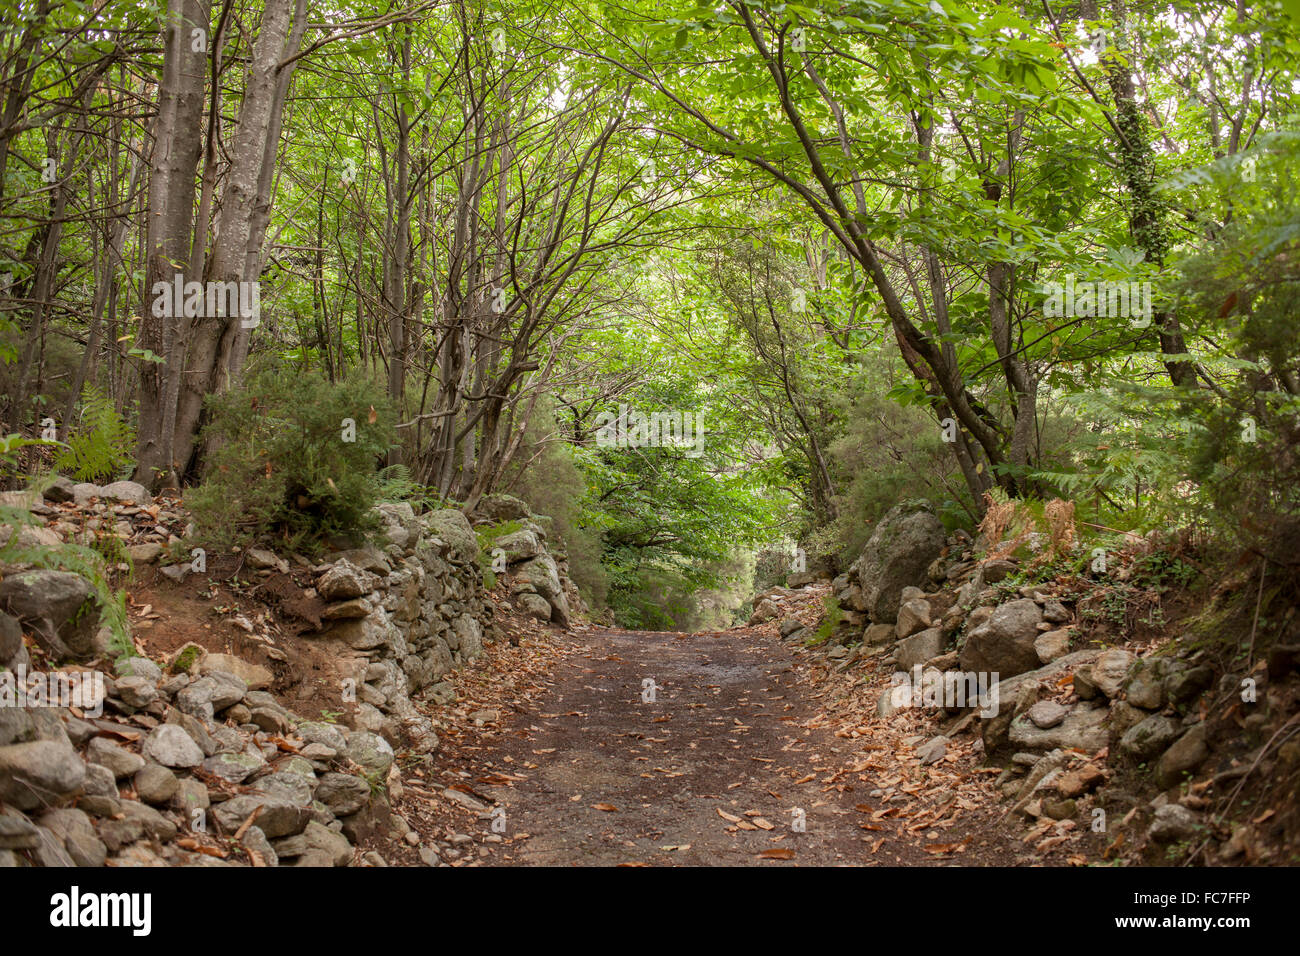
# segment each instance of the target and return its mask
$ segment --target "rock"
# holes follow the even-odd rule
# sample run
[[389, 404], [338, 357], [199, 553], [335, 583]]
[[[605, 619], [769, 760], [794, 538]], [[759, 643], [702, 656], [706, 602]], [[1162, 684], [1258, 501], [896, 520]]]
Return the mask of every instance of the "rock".
[[1200, 819], [1195, 812], [1179, 804], [1171, 803], [1158, 807], [1147, 835], [1152, 841], [1158, 843], [1170, 843], [1188, 839], [1196, 833]]
[[158, 764], [148, 763], [134, 775], [133, 782], [136, 792], [140, 799], [149, 804], [157, 806], [169, 804], [179, 789], [179, 782], [174, 773]]
[[247, 690], [263, 690], [270, 686], [274, 678], [270, 670], [261, 665], [248, 662], [234, 655], [211, 653], [205, 656], [200, 665], [200, 673], [206, 676], [216, 672], [222, 672], [233, 675], [243, 682]]
[[93, 823], [87, 814], [77, 809], [68, 808], [45, 811], [38, 819], [39, 826], [50, 832], [57, 840], [74, 864], [81, 867], [96, 867], [104, 865], [107, 855], [107, 849], [96, 833]]
[[871, 624], [865, 629], [862, 642], [868, 646], [878, 646], [892, 642], [895, 637], [895, 626], [888, 624]]
[[1077, 798], [1093, 790], [1105, 780], [1105, 776], [1101, 769], [1091, 764], [1087, 764], [1076, 769], [1062, 774], [1055, 782], [1058, 793], [1064, 798]]
[[178, 710], [205, 721], [211, 721], [215, 712], [214, 699], [220, 690], [216, 680], [210, 677], [202, 677], [183, 688], [176, 694], [174, 703]]
[[755, 626], [775, 619], [781, 614], [781, 607], [767, 597], [758, 602], [747, 621], [747, 626]]
[[239, 784], [266, 766], [266, 760], [260, 756], [246, 752], [230, 753], [217, 753], [203, 761], [204, 770], [232, 784]]
[[1126, 731], [1119, 740], [1119, 750], [1137, 762], [1145, 762], [1167, 748], [1176, 739], [1178, 731], [1177, 724], [1169, 718], [1158, 715], [1150, 715]]
[[143, 507], [151, 504], [153, 499], [149, 492], [144, 486], [132, 481], [118, 481], [98, 488], [98, 496], [104, 499], [117, 501]]
[[36, 848], [40, 842], [37, 827], [25, 815], [13, 809], [0, 807], [0, 850], [23, 850]]
[[899, 639], [903, 639], [931, 627], [931, 609], [929, 603], [922, 598], [914, 598], [909, 600], [905, 600], [899, 605], [895, 634]]
[[211, 808], [209, 814], [224, 833], [232, 834], [260, 807], [261, 811], [254, 821], [270, 839], [300, 834], [313, 818], [310, 807], [298, 805], [282, 796], [265, 794], [244, 794], [232, 798]]
[[375, 607], [367, 597], [359, 597], [333, 603], [326, 607], [321, 616], [323, 620], [344, 620], [364, 618], [374, 611]]
[[263, 831], [260, 827], [253, 825], [244, 834], [241, 841], [241, 845], [256, 854], [267, 867], [277, 867], [279, 863], [278, 855]]
[[1133, 654], [1123, 649], [1113, 648], [1102, 653], [1094, 663], [1089, 676], [1091, 681], [1102, 694], [1112, 699], [1117, 697], [1135, 659]]
[[779, 633], [782, 640], [788, 637], [793, 633], [801, 629], [803, 625], [797, 617], [791, 615], [782, 619], [779, 625]]
[[410, 502], [383, 502], [375, 506], [372, 511], [379, 519], [383, 527], [382, 533], [389, 543], [405, 550], [416, 541], [420, 532], [420, 525]]
[[333, 724], [319, 721], [302, 721], [297, 725], [296, 734], [309, 744], [314, 743], [319, 744], [337, 753], [347, 749], [347, 741], [341, 729]]
[[1193, 771], [1203, 763], [1208, 756], [1206, 724], [1202, 722], [1194, 725], [1189, 729], [1162, 754], [1155, 766], [1155, 774], [1158, 785], [1165, 789], [1181, 783], [1187, 773]]
[[520, 530], [497, 538], [493, 545], [494, 549], [499, 549], [504, 552], [505, 560], [510, 564], [533, 558], [543, 552], [542, 546], [536, 534], [530, 530]]
[[234, 748], [222, 746], [200, 719], [173, 708], [167, 714], [166, 723], [180, 727], [195, 743], [200, 749], [204, 756], [210, 756], [220, 749], [234, 749], [242, 746], [238, 733], [230, 728], [219, 728], [218, 732], [223, 731], [228, 731], [233, 734], [237, 742]]
[[985, 586], [999, 583], [1019, 569], [1016, 561], [1006, 558], [993, 558], [980, 562], [978, 568], [979, 578]]
[[116, 779], [132, 776], [145, 766], [144, 758], [103, 737], [97, 737], [91, 740], [87, 748], [87, 761], [104, 767], [110, 771]]
[[1010, 723], [1008, 738], [1012, 744], [1027, 750], [1075, 749], [1089, 754], [1097, 752], [1106, 745], [1108, 737], [1104, 724], [1109, 712], [1104, 708], [1092, 709], [1077, 705], [1060, 724], [1048, 729], [1038, 728], [1025, 714], [1014, 718]]
[[1165, 663], [1147, 660], [1137, 662], [1133, 673], [1124, 684], [1125, 699], [1133, 706], [1148, 710], [1159, 710], [1164, 704], [1163, 668], [1156, 665]]
[[448, 546], [451, 559], [466, 565], [477, 560], [479, 553], [477, 537], [465, 516], [457, 509], [443, 509], [430, 512], [420, 517], [420, 521], [426, 532], [442, 540]]
[[1054, 799], [1047, 797], [1042, 800], [1042, 811], [1044, 816], [1054, 820], [1064, 820], [1073, 818], [1077, 813], [1077, 802], [1072, 799]]
[[155, 685], [162, 677], [162, 670], [158, 665], [147, 657], [139, 656], [124, 657], [115, 663], [115, 673], [121, 677], [142, 677]]
[[916, 753], [923, 767], [937, 762], [943, 758], [946, 753], [948, 739], [941, 735], [931, 739], [916, 749]]
[[346, 816], [357, 812], [370, 801], [370, 786], [364, 779], [353, 775], [334, 772], [330, 772], [322, 776], [315, 792], [315, 799], [319, 800], [337, 816]]
[[283, 574], [287, 574], [289, 570], [288, 562], [268, 550], [259, 548], [249, 548], [244, 554], [247, 565], [255, 570], [276, 570]]
[[190, 568], [189, 564], [178, 564], [176, 565], [167, 565], [160, 568], [159, 573], [178, 584], [183, 583], [189, 572]]
[[880, 520], [854, 566], [865, 606], [874, 623], [896, 623], [902, 588], [926, 584], [928, 567], [937, 558], [945, 543], [943, 526], [925, 503], [903, 502], [891, 509]]
[[1053, 630], [1041, 634], [1034, 640], [1034, 649], [1039, 661], [1044, 664], [1048, 663], [1068, 653], [1070, 640], [1069, 632], [1065, 630]]
[[538, 594], [530, 592], [521, 592], [513, 597], [512, 601], [517, 610], [524, 614], [542, 622], [549, 622], [552, 615], [552, 609], [550, 603], [544, 598]]
[[1038, 635], [1037, 626], [1041, 619], [1040, 609], [1034, 600], [1025, 598], [1011, 601], [997, 607], [987, 621], [968, 633], [959, 658], [962, 670], [980, 673], [997, 674], [1004, 678], [1037, 669], [1041, 664], [1035, 645]]
[[219, 712], [244, 700], [248, 690], [248, 685], [236, 675], [223, 670], [213, 669], [202, 679], [213, 681], [215, 686], [211, 694], [210, 701], [214, 710]]
[[394, 760], [394, 750], [384, 738], [374, 733], [365, 731], [356, 731], [348, 736], [344, 753], [365, 772], [380, 781], [384, 780]]
[[369, 593], [373, 590], [375, 583], [373, 576], [345, 559], [339, 559], [330, 568], [318, 581], [316, 587], [318, 595], [325, 601], [339, 601], [360, 597]]
[[922, 665], [944, 653], [945, 641], [940, 628], [930, 628], [899, 641], [895, 647], [896, 666], [901, 670], [910, 672], [916, 665]]
[[74, 488], [75, 484], [67, 478], [60, 475], [55, 475], [48, 486], [41, 492], [44, 500], [53, 503], [63, 503], [75, 500]]
[[1046, 700], [1035, 703], [1027, 710], [1026, 715], [1033, 724], [1041, 729], [1050, 729], [1061, 724], [1070, 712], [1070, 708], [1055, 701]]
[[37, 740], [29, 742], [12, 744], [0, 748], [0, 799], [23, 811], [50, 804], [77, 791], [85, 779], [85, 764], [67, 741]]
[[1177, 669], [1165, 676], [1165, 694], [1170, 704], [1179, 709], [1185, 708], [1209, 688], [1213, 681], [1214, 671], [1207, 665], [1199, 665], [1191, 668]]
[[153, 542], [146, 542], [128, 546], [125, 551], [134, 565], [154, 564], [164, 554], [164, 548], [161, 543]]
[[102, 489], [97, 485], [92, 483], [85, 482], [74, 484], [71, 490], [73, 494], [73, 499], [77, 505], [83, 507], [89, 504], [92, 500], [101, 496]]
[[118, 678], [115, 683], [116, 694], [121, 701], [128, 706], [139, 709], [146, 707], [158, 697], [158, 693], [152, 681], [145, 677], [127, 676]]
[[347, 866], [352, 861], [353, 849], [349, 841], [342, 835], [334, 832], [316, 821], [311, 821], [301, 834], [278, 842], [276, 846], [277, 853], [283, 858], [296, 858], [295, 866]]
[[517, 566], [513, 571], [516, 586], [523, 585], [550, 601], [562, 594], [562, 588], [554, 558], [547, 554], [541, 554]]
[[1043, 619], [1049, 623], [1058, 624], [1063, 624], [1069, 622], [1071, 615], [1061, 602], [1055, 599], [1047, 599], [1043, 606]]
[[96, 763], [87, 763], [82, 788], [85, 794], [90, 795], [108, 796], [115, 798], [119, 795], [116, 784], [116, 777], [111, 769]]
[[484, 496], [474, 509], [474, 513], [488, 519], [494, 524], [514, 520], [522, 520], [530, 517], [531, 513], [526, 503], [516, 497], [506, 494], [497, 493]]
[[0, 612], [0, 667], [5, 667], [11, 670], [16, 670], [19, 663], [19, 658], [25, 651], [21, 626], [17, 619], [8, 614]]
[[172, 807], [182, 813], [188, 818], [192, 818], [193, 810], [206, 810], [210, 805], [210, 798], [206, 787], [198, 781], [189, 777], [179, 779], [176, 793], [172, 799]]
[[90, 583], [79, 575], [68, 572], [39, 569], [19, 572], [5, 577], [0, 583], [0, 608], [32, 627], [37, 637], [56, 658], [71, 657], [86, 659], [94, 655], [93, 638], [99, 620]]
[[1074, 692], [1081, 700], [1094, 700], [1100, 692], [1092, 679], [1092, 668], [1090, 664], [1077, 668], [1072, 677], [1072, 684]]
[[203, 752], [195, 741], [180, 727], [173, 724], [163, 724], [153, 730], [145, 740], [143, 748], [144, 755], [165, 767], [176, 768], [188, 768], [198, 766], [204, 761]]

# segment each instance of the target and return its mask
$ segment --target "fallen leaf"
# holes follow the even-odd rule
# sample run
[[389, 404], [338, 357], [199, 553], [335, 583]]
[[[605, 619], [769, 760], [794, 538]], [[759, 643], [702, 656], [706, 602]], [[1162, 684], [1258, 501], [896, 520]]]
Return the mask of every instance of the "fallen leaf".
[[761, 858], [772, 859], [788, 860], [794, 858], [795, 854], [793, 850], [785, 848], [776, 848], [762, 851], [757, 855]]

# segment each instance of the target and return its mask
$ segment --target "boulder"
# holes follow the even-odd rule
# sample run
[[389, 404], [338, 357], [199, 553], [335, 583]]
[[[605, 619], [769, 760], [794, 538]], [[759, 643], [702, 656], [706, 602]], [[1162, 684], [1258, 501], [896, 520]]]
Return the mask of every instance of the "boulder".
[[1090, 708], [1079, 704], [1059, 724], [1047, 729], [1037, 727], [1026, 713], [1011, 720], [1008, 737], [1011, 743], [1023, 750], [1075, 749], [1089, 754], [1097, 752], [1107, 745], [1108, 734], [1104, 724], [1109, 712], [1104, 708]]
[[262, 810], [254, 820], [267, 837], [273, 839], [301, 833], [313, 819], [311, 807], [298, 805], [286, 797], [261, 793], [239, 795], [216, 805], [208, 811], [223, 833], [233, 834], [255, 811]]
[[204, 761], [203, 753], [197, 743], [179, 726], [172, 724], [164, 724], [155, 728], [145, 740], [143, 747], [144, 756], [165, 767], [178, 768], [188, 768], [198, 766]]
[[0, 747], [0, 799], [24, 811], [51, 804], [77, 791], [82, 785], [85, 778], [85, 764], [67, 741], [37, 740]]
[[123, 502], [142, 507], [152, 503], [152, 497], [146, 488], [141, 484], [131, 481], [119, 481], [101, 487], [98, 492], [99, 497], [109, 500]]
[[939, 628], [930, 628], [899, 641], [895, 647], [895, 659], [897, 667], [904, 671], [910, 671], [917, 665], [922, 665], [944, 653], [945, 641]]
[[1155, 766], [1155, 774], [1158, 785], [1165, 788], [1171, 787], [1181, 783], [1187, 773], [1193, 771], [1203, 763], [1208, 756], [1206, 724], [1202, 721], [1190, 728], [1162, 754]]
[[376, 584], [373, 576], [346, 559], [340, 559], [333, 564], [317, 582], [316, 589], [321, 599], [327, 601], [339, 601], [360, 597], [371, 592]]
[[1011, 676], [1037, 669], [1041, 664], [1035, 645], [1038, 635], [1037, 625], [1041, 620], [1041, 611], [1034, 600], [1025, 598], [1011, 601], [996, 608], [987, 621], [969, 632], [960, 654], [960, 665], [963, 670], [981, 673], [995, 673], [1003, 677]]
[[79, 575], [68, 572], [39, 569], [18, 572], [0, 581], [0, 609], [31, 625], [37, 637], [56, 658], [73, 657], [85, 659], [94, 655], [93, 638], [99, 619], [90, 583]]
[[1112, 648], [1102, 653], [1093, 664], [1089, 677], [1095, 688], [1108, 698], [1114, 699], [1118, 696], [1131, 667], [1136, 659], [1132, 653], [1119, 648]]
[[854, 566], [857, 579], [863, 594], [863, 603], [873, 622], [892, 623], [896, 621], [902, 592], [905, 587], [925, 585], [929, 567], [945, 546], [945, 533], [942, 525], [925, 503], [904, 502], [897, 505], [882, 517]]
[[563, 593], [557, 567], [552, 557], [547, 554], [541, 554], [519, 565], [513, 572], [515, 576], [515, 585], [522, 590], [530, 590], [551, 601]]
[[451, 558], [455, 561], [468, 564], [477, 560], [479, 553], [479, 548], [477, 538], [465, 515], [455, 509], [440, 509], [421, 516], [420, 521], [426, 532], [442, 540], [448, 547]]
[[1145, 762], [1163, 751], [1176, 739], [1178, 731], [1177, 724], [1169, 718], [1159, 715], [1151, 715], [1127, 730], [1121, 737], [1119, 743], [1119, 750], [1132, 759], [1139, 762]]
[[530, 530], [520, 530], [500, 537], [494, 542], [494, 549], [501, 549], [505, 556], [506, 562], [512, 564], [535, 557], [544, 551], [536, 533]]
[[486, 495], [481, 498], [474, 510], [474, 514], [487, 518], [493, 523], [499, 523], [512, 520], [520, 520], [530, 517], [531, 513], [527, 504], [519, 498], [507, 494], [498, 493]]

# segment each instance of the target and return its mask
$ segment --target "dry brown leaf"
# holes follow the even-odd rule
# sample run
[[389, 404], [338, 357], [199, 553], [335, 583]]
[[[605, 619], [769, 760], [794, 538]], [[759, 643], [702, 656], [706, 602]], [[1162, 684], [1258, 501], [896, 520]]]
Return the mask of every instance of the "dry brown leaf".
[[787, 848], [775, 848], [761, 851], [758, 855], [760, 858], [771, 859], [788, 860], [793, 859], [795, 855], [795, 851]]

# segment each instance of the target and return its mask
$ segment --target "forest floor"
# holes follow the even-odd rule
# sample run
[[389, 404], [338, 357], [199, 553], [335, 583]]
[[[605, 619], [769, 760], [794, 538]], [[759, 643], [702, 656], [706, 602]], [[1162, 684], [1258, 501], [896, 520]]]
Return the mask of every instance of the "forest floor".
[[[977, 766], [978, 754], [953, 748], [939, 763], [924, 767], [913, 749], [929, 738], [895, 719], [889, 729], [857, 712], [809, 649], [780, 643], [772, 626], [700, 633], [634, 632], [595, 627], [533, 633], [515, 649], [500, 641], [457, 677], [462, 722], [447, 731], [432, 764], [436, 779], [449, 790], [406, 787], [394, 804], [421, 836], [445, 840], [455, 832], [465, 851], [454, 865], [1012, 865], [1068, 863], [1066, 839], [1036, 851], [997, 800], [990, 770]], [[382, 848], [390, 864], [410, 862], [392, 857], [400, 848]], [[874, 705], [875, 695], [865, 688], [858, 696]], [[652, 680], [655, 700], [642, 700]]]

